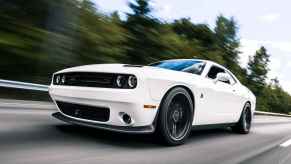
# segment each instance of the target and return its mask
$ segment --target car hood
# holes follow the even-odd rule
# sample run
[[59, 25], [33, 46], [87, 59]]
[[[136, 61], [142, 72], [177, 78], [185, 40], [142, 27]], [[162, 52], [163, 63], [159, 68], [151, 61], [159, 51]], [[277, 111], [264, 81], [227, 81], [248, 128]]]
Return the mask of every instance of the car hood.
[[79, 72], [94, 72], [111, 73], [132, 74], [133, 74], [140, 77], [145, 77], [159, 79], [168, 79], [168, 78], [177, 80], [182, 79], [189, 78], [193, 79], [201, 77], [198, 75], [193, 74], [184, 72], [170, 70], [168, 69], [161, 68], [149, 66], [136, 65], [120, 64], [95, 64], [93, 65], [88, 65], [80, 66], [69, 68], [56, 72], [57, 73]]
[[80, 66], [69, 68], [57, 72], [55, 73], [60, 73], [77, 72], [94, 72], [111, 73], [138, 73], [142, 71], [142, 69], [144, 66], [139, 65], [135, 65], [117, 64], [94, 64], [92, 65], [88, 65]]

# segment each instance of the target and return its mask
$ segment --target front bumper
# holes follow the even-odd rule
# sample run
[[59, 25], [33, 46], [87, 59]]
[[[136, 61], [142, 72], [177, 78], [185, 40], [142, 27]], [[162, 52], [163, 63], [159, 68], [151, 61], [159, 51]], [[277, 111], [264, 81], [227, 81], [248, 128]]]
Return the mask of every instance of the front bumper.
[[[129, 128], [131, 129], [135, 129], [135, 127], [147, 127], [153, 125], [157, 112], [160, 102], [152, 99], [149, 94], [148, 90], [144, 87], [138, 87], [134, 89], [122, 89], [100, 88], [84, 87], [62, 86], [57, 86], [51, 85], [49, 88], [49, 93], [52, 99], [58, 107], [60, 113], [65, 116], [69, 118], [75, 122], [80, 122], [96, 126], [102, 125], [102, 127], [123, 127], [125, 129]], [[61, 111], [57, 103], [58, 101], [67, 103], [76, 104], [87, 106], [107, 108], [110, 110], [109, 120], [105, 121], [96, 121], [88, 119], [83, 119], [68, 115]], [[129, 115], [133, 120], [131, 124], [127, 124], [122, 121], [121, 117], [121, 113], [125, 113]], [[154, 105], [157, 107], [154, 109], [145, 109], [144, 106], [145, 104]]]
[[57, 113], [53, 113], [52, 116], [60, 120], [68, 123], [73, 124], [90, 127], [99, 129], [112, 131], [125, 133], [138, 134], [144, 134], [153, 133], [155, 129], [156, 128], [152, 125], [135, 127], [125, 126], [118, 126], [103, 124], [98, 123], [90, 122], [79, 120], [74, 119], [63, 114], [59, 112], [55, 112]]

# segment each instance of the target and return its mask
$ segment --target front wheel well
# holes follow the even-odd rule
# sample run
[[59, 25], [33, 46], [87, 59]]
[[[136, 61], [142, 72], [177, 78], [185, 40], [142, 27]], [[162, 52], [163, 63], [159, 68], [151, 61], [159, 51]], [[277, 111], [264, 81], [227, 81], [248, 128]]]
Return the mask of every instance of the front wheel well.
[[[162, 141], [168, 145], [178, 145], [184, 143], [186, 139], [189, 135], [193, 123], [194, 101], [193, 103], [194, 98], [193, 94], [190, 89], [184, 86], [177, 85], [168, 89], [164, 94], [160, 103], [158, 112], [156, 116], [155, 129], [155, 133]], [[180, 132], [172, 129], [176, 129], [176, 124], [180, 124]], [[176, 104], [179, 106], [180, 103], [180, 107], [176, 108]], [[171, 128], [173, 124], [175, 128]], [[183, 120], [181, 122], [178, 120]], [[178, 113], [178, 116], [175, 114]]]
[[249, 104], [251, 106], [249, 107], [252, 112], [252, 105], [250, 101], [249, 100], [244, 104]]
[[246, 105], [249, 104], [249, 108], [246, 110], [249, 110], [252, 114], [252, 105], [250, 101], [248, 101], [244, 103], [244, 106], [241, 112], [241, 115], [244, 110]]
[[189, 94], [193, 103], [193, 111], [194, 109], [193, 113], [195, 110], [195, 100], [193, 92], [191, 91], [192, 90], [187, 87], [188, 86], [181, 85], [178, 85], [174, 86], [167, 90], [168, 91], [164, 94], [160, 103], [160, 107], [161, 105], [164, 101], [165, 98], [169, 92], [175, 88], [176, 88], [180, 87], [185, 89]]
[[159, 117], [160, 111], [159, 113], [162, 104], [163, 104], [166, 97], [170, 92], [172, 90], [175, 88], [176, 88], [180, 87], [185, 89], [189, 94], [193, 103], [193, 115], [195, 111], [195, 100], [193, 92], [187, 87], [183, 85], [177, 85], [175, 86], [174, 86], [167, 90], [167, 91], [163, 96], [160, 103], [159, 108], [158, 110], [155, 118], [153, 124], [155, 128], [156, 129], [158, 117]]
[[249, 100], [245, 103], [249, 103], [251, 106], [251, 102]]

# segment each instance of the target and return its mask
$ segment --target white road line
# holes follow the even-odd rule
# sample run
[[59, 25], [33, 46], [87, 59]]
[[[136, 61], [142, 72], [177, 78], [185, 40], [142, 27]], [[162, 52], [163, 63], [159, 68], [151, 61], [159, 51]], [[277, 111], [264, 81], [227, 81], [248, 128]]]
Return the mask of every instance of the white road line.
[[281, 146], [279, 147], [287, 147], [291, 145], [291, 139], [288, 140], [283, 143], [279, 145]]

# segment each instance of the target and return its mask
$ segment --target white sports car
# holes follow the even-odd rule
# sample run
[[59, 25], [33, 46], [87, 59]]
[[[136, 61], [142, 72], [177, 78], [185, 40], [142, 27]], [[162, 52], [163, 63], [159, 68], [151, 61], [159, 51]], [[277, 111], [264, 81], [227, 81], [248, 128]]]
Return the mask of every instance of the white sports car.
[[208, 127], [212, 125], [217, 125], [226, 127], [230, 127], [236, 132], [244, 134], [249, 133], [253, 116], [255, 109], [256, 99], [253, 93], [239, 82], [239, 81], [229, 70], [218, 64], [207, 60], [189, 59], [179, 59], [156, 62], [148, 66], [119, 64], [104, 64], [88, 65], [70, 68], [58, 72], [54, 74], [49, 90], [50, 95], [60, 111], [53, 114], [54, 117], [63, 121], [74, 124], [114, 131], [129, 133], [151, 133], [156, 132], [168, 145], [176, 145], [184, 143], [189, 134], [191, 129]]

